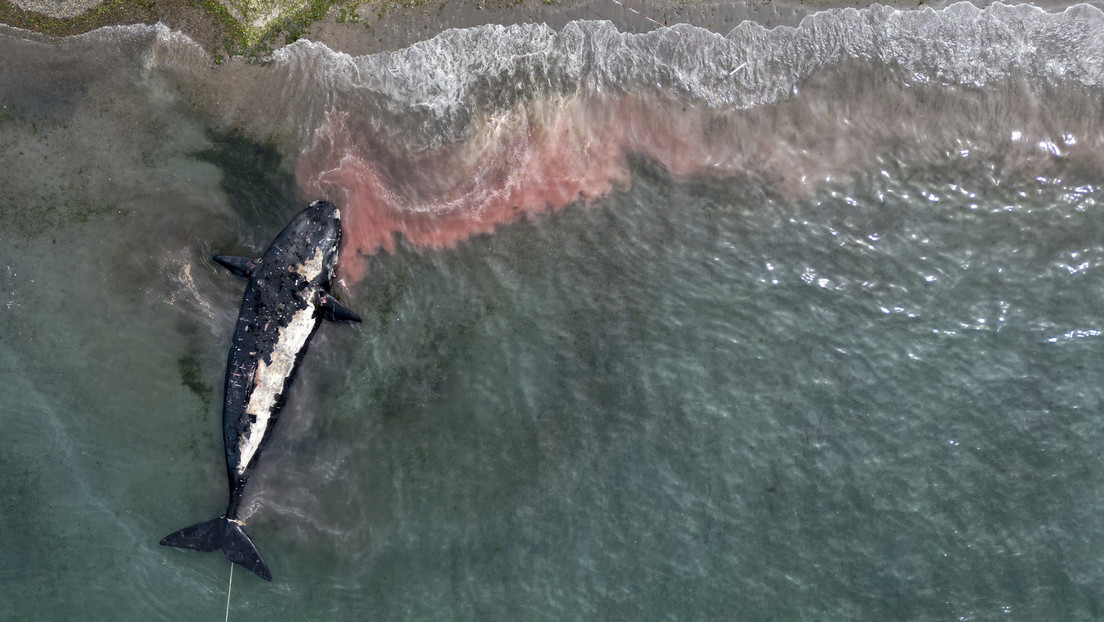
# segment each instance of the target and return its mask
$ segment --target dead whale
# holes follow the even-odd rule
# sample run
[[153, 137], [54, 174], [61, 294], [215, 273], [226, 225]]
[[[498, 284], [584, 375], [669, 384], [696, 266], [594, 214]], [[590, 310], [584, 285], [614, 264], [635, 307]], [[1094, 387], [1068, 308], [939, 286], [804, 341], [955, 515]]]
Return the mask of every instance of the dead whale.
[[238, 514], [245, 486], [272, 432], [311, 337], [323, 320], [360, 322], [360, 318], [337, 301], [329, 292], [334, 275], [341, 232], [339, 210], [328, 201], [317, 201], [295, 216], [259, 259], [216, 255], [213, 260], [248, 280], [230, 349], [226, 371], [223, 416], [224, 439], [229, 490], [229, 504], [223, 516], [182, 529], [162, 539], [159, 544], [207, 552], [219, 550], [234, 563], [242, 565], [268, 581], [272, 575], [247, 533]]

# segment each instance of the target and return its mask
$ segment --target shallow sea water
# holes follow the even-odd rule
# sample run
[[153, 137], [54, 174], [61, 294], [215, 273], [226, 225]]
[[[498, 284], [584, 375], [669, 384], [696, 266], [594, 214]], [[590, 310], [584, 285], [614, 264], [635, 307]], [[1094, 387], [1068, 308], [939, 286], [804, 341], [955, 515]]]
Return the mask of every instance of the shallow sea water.
[[[273, 583], [235, 572], [230, 619], [591, 620], [1097, 619], [1104, 608], [1101, 388], [1101, 214], [1104, 14], [1084, 6], [1059, 15], [1006, 7], [958, 8], [909, 16], [886, 9], [824, 13], [791, 31], [742, 26], [726, 39], [693, 29], [624, 36], [607, 24], [579, 22], [558, 33], [520, 28], [458, 30], [394, 55], [350, 59], [308, 43], [290, 47], [264, 67], [209, 65], [188, 42], [164, 29], [118, 29], [58, 43], [29, 42], [11, 30], [1, 36], [0, 131], [0, 424], [2, 619], [213, 619], [223, 615], [229, 566], [224, 558], [157, 546], [163, 535], [221, 512], [225, 499], [219, 401], [226, 350], [244, 284], [207, 261], [214, 253], [257, 254], [302, 204], [323, 194], [340, 203], [350, 221], [340, 294], [365, 322], [321, 328], [250, 487], [249, 531], [273, 571]], [[741, 75], [734, 59], [757, 64], [731, 89], [713, 75]], [[889, 41], [913, 43], [911, 62], [886, 49]], [[964, 49], [992, 50], [981, 65]]]

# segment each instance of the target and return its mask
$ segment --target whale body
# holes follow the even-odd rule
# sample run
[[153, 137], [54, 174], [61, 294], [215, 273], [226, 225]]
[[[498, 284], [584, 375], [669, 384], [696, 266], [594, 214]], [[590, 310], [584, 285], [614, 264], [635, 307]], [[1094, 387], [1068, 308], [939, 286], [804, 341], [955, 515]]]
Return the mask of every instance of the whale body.
[[225, 381], [223, 420], [225, 452], [230, 501], [223, 516], [179, 530], [160, 540], [162, 545], [208, 552], [219, 550], [230, 560], [271, 581], [271, 573], [248, 535], [238, 514], [246, 484], [272, 432], [308, 344], [323, 320], [360, 322], [360, 318], [337, 301], [329, 292], [334, 276], [341, 231], [339, 210], [328, 201], [316, 201], [295, 216], [259, 259], [217, 255], [212, 260], [248, 280], [229, 353]]

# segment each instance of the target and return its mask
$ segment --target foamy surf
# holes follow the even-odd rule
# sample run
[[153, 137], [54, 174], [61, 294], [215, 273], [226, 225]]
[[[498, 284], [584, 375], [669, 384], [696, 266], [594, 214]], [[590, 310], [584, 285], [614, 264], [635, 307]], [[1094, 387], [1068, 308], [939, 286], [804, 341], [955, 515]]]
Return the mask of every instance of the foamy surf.
[[603, 196], [630, 183], [627, 161], [637, 155], [657, 163], [675, 178], [745, 176], [767, 180], [776, 191], [792, 196], [819, 182], [870, 170], [884, 159], [931, 151], [998, 160], [1008, 173], [1045, 174], [1049, 158], [1075, 158], [1094, 168], [1104, 143], [1090, 110], [1104, 76], [1104, 13], [1085, 4], [1052, 14], [1033, 7], [995, 4], [982, 10], [964, 2], [941, 10], [899, 11], [884, 7], [828, 11], [804, 19], [799, 27], [769, 29], [747, 22], [722, 37], [690, 25], [638, 35], [619, 32], [609, 22], [573, 22], [558, 33], [544, 26], [486, 27], [447, 32], [398, 52], [353, 58], [307, 42], [287, 47], [275, 56], [296, 75], [319, 74], [315, 127], [295, 168], [302, 190], [347, 204], [349, 236], [342, 262], [353, 279], [363, 271], [356, 257], [394, 247], [396, 234], [418, 248], [444, 247], [520, 218]]

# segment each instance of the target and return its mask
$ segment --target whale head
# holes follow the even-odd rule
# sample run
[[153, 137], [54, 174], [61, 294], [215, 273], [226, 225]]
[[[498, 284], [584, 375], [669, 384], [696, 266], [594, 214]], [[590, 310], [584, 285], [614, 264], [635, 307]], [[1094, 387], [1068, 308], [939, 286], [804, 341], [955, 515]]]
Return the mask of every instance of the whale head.
[[265, 254], [263, 261], [267, 267], [297, 272], [312, 285], [327, 287], [332, 281], [337, 260], [341, 234], [340, 210], [329, 201], [315, 201], [294, 217], [279, 235]]

